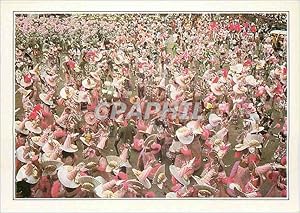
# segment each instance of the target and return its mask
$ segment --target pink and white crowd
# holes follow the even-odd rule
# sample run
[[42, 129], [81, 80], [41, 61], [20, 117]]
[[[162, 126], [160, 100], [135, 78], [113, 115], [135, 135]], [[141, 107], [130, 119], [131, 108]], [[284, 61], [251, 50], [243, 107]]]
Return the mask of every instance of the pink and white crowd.
[[[15, 196], [21, 198], [196, 198], [228, 198], [287, 197], [287, 72], [287, 39], [285, 14], [270, 15], [266, 14], [180, 14], [64, 14], [16, 15], [15, 33]], [[163, 118], [158, 110], [151, 109], [148, 117], [135, 115], [128, 117], [128, 110], [133, 106], [138, 106], [140, 115], [144, 115], [150, 102], [154, 102], [161, 106], [167, 102], [168, 107], [178, 110], [176, 114], [170, 109]], [[127, 110], [118, 114], [111, 120], [113, 105], [118, 102], [126, 103]], [[189, 115], [193, 113], [191, 107], [185, 109], [182, 105], [197, 106], [198, 114], [192, 120], [179, 115]], [[109, 103], [106, 107], [98, 108], [100, 102]], [[99, 115], [107, 118], [99, 119]]]

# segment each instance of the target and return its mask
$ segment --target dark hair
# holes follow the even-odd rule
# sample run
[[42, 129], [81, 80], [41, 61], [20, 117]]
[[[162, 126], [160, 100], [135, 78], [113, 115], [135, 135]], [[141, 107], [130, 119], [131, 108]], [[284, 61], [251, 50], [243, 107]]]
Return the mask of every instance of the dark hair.
[[67, 192], [72, 192], [78, 188], [72, 188], [64, 187]]
[[16, 192], [22, 194], [20, 195], [24, 198], [28, 198], [31, 197], [31, 185], [25, 181], [23, 180], [16, 183]]
[[74, 158], [75, 157], [74, 154], [75, 153], [71, 153], [63, 151], [62, 150], [62, 155], [64, 159], [68, 157]]

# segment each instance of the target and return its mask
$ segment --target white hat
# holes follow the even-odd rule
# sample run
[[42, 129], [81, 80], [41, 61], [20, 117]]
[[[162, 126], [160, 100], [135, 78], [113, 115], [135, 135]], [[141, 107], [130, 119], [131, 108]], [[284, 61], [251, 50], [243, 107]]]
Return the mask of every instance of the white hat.
[[78, 182], [80, 183], [82, 189], [90, 192], [93, 191], [94, 191], [95, 188], [101, 184], [101, 182], [97, 179], [91, 176], [82, 176], [78, 178]]
[[24, 163], [27, 163], [31, 161], [31, 159], [32, 155], [36, 154], [34, 152], [30, 151], [30, 147], [22, 146], [20, 146], [16, 151], [16, 156], [18, 160]]
[[18, 170], [18, 172], [16, 176], [16, 180], [19, 181], [25, 180], [27, 183], [34, 184], [38, 182], [40, 178], [38, 175], [38, 170], [36, 166], [31, 163], [28, 163], [24, 165]]
[[47, 105], [53, 105], [53, 100], [51, 100], [51, 98], [53, 95], [53, 93], [51, 92], [46, 93], [48, 94], [44, 93], [39, 94], [39, 98]]
[[43, 176], [50, 175], [55, 175], [57, 171], [63, 164], [60, 160], [46, 160], [48, 161], [43, 161], [41, 164], [41, 165], [43, 169]]
[[251, 119], [250, 123], [251, 125], [251, 129], [250, 133], [256, 133], [260, 132], [264, 130], [264, 127], [263, 126], [259, 126], [259, 123], [256, 121], [252, 121]]
[[64, 151], [66, 152], [73, 153], [78, 151], [78, 149], [77, 145], [73, 144], [72, 145], [72, 140], [74, 136], [75, 135], [69, 134], [68, 134], [64, 143], [60, 148]]
[[51, 153], [55, 151], [56, 149], [61, 147], [61, 144], [56, 140], [52, 138], [48, 138], [48, 139], [44, 145], [42, 147], [42, 151], [46, 153]]
[[76, 188], [80, 185], [77, 179], [76, 178], [78, 174], [79, 169], [76, 167], [66, 165], [61, 167], [60, 167], [58, 171], [58, 178], [61, 184], [66, 187], [69, 188]]
[[110, 189], [114, 187], [116, 185], [117, 181], [113, 179], [114, 180], [112, 180], [108, 182], [103, 182], [94, 189], [95, 192], [98, 197], [105, 198], [115, 198], [117, 197], [116, 194], [113, 193]]
[[100, 75], [100, 71], [98, 70], [94, 72], [90, 72], [90, 74], [96, 81], [100, 81], [101, 79], [99, 73]]
[[84, 136], [80, 137], [80, 140], [87, 146], [91, 146], [94, 142], [93, 138], [91, 133], [88, 133], [84, 134]]
[[173, 176], [175, 177], [177, 181], [178, 181], [185, 186], [189, 185], [190, 183], [190, 182], [189, 178], [185, 175], [184, 170], [185, 169], [187, 168], [185, 166], [181, 168], [174, 166], [176, 165], [171, 165], [170, 164], [169, 169], [172, 175]]
[[245, 77], [245, 80], [248, 85], [255, 86], [257, 85], [257, 81], [254, 77], [253, 75], [249, 75]]
[[62, 113], [61, 116], [55, 115], [54, 114], [54, 118], [56, 123], [63, 128], [66, 128], [66, 123], [69, 116], [69, 114], [67, 113]]
[[117, 171], [122, 164], [123, 163], [120, 157], [116, 156], [112, 156], [112, 155], [110, 156], [106, 156], [107, 163], [106, 170], [104, 171], [108, 172], [112, 172], [113, 171], [115, 173], [117, 173]]
[[80, 91], [76, 90], [73, 95], [72, 98], [74, 100], [78, 103], [84, 102], [88, 102], [89, 100], [89, 96], [87, 91]]
[[37, 122], [35, 121], [26, 121], [25, 124], [26, 129], [30, 130], [29, 131], [33, 133], [38, 134], [42, 133], [42, 129], [39, 127]]
[[25, 124], [27, 120], [27, 119], [22, 120], [24, 121], [15, 121], [15, 129], [16, 131], [25, 135], [28, 135], [29, 133], [29, 131], [25, 128]]
[[210, 88], [213, 93], [218, 96], [222, 95], [223, 93], [222, 87], [221, 84], [217, 83], [212, 83]]
[[194, 132], [193, 133], [193, 134], [198, 135], [202, 133], [203, 131], [203, 130], [200, 125], [200, 122], [198, 121], [190, 121], [185, 125]]
[[230, 70], [234, 72], [235, 73], [241, 73], [243, 69], [243, 64], [235, 64], [237, 65], [230, 66]]
[[83, 87], [87, 89], [91, 89], [95, 87], [97, 83], [91, 78], [89, 77], [85, 79], [82, 81], [82, 83]]
[[176, 134], [177, 137], [180, 142], [184, 144], [190, 144], [192, 143], [194, 139], [194, 135], [192, 131], [192, 130], [187, 127], [184, 126], [177, 129]]
[[247, 88], [238, 84], [235, 84], [233, 87], [233, 91], [237, 94], [245, 94], [243, 93], [247, 92]]
[[250, 152], [252, 152], [257, 148], [262, 148], [262, 146], [263, 136], [262, 136], [258, 134], [252, 134], [248, 133], [244, 139], [242, 144], [238, 144], [235, 146], [235, 150], [237, 151], [241, 151], [247, 149], [249, 149]]
[[60, 96], [64, 99], [68, 99], [72, 97], [75, 92], [75, 89], [74, 88], [69, 86], [67, 86], [63, 87], [60, 91]]
[[215, 127], [219, 125], [222, 120], [222, 118], [217, 115], [213, 113], [212, 112], [209, 116], [209, 124], [213, 127]]
[[48, 84], [52, 87], [55, 87], [56, 86], [56, 82], [55, 79], [59, 76], [57, 74], [53, 75], [52, 76], [47, 74], [45, 77], [45, 80], [47, 83]]
[[207, 190], [212, 193], [214, 193], [219, 192], [217, 191], [219, 190], [214, 187], [210, 186], [208, 181], [205, 181], [208, 179], [204, 177], [202, 178], [201, 178], [197, 176], [192, 175], [192, 177], [196, 182], [197, 184], [193, 187], [196, 187], [198, 189], [203, 189]]
[[149, 175], [152, 169], [151, 165], [150, 167], [149, 165], [147, 168], [142, 171], [136, 170], [137, 169], [132, 169], [132, 170], [134, 174], [137, 178], [139, 182], [141, 182], [146, 189], [150, 189], [151, 188], [151, 184], [148, 178], [147, 178]]
[[163, 184], [167, 179], [165, 172], [165, 164], [164, 164], [162, 165], [161, 165], [155, 173], [153, 179], [153, 183], [156, 184], [157, 184], [157, 185], [161, 190], [163, 186]]

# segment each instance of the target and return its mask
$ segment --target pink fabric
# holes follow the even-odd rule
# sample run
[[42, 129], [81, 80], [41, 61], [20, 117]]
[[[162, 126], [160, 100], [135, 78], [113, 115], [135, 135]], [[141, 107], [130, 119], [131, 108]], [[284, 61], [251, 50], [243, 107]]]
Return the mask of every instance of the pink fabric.
[[66, 131], [62, 130], [57, 130], [53, 132], [53, 134], [55, 138], [55, 139], [59, 139], [65, 137], [66, 135]]
[[228, 176], [233, 178], [236, 174], [237, 173], [240, 161], [239, 161], [235, 162], [235, 163], [232, 168], [230, 173], [231, 174]]
[[156, 159], [153, 153], [149, 152], [147, 152], [142, 155], [142, 160], [144, 167], [151, 161], [155, 160]]
[[160, 152], [161, 148], [161, 145], [157, 143], [153, 143], [151, 146], [152, 151], [151, 149], [151, 151], [154, 155]]
[[233, 176], [234, 182], [235, 183], [239, 184], [243, 191], [245, 186], [250, 180], [250, 173], [248, 167], [244, 168], [240, 166], [238, 166], [237, 171], [234, 177]]
[[264, 174], [272, 169], [270, 164], [264, 164], [266, 165], [258, 166], [259, 167], [255, 168], [255, 172], [258, 174]]
[[114, 187], [116, 183], [116, 179], [115, 181], [114, 179], [104, 184], [103, 185], [103, 191], [105, 191], [113, 187], [113, 185]]
[[56, 180], [53, 184], [51, 190], [51, 197], [54, 198], [58, 198], [59, 196], [61, 185], [60, 181], [58, 180]]
[[134, 138], [134, 141], [132, 145], [132, 148], [136, 150], [137, 151], [141, 151], [142, 150], [142, 146], [144, 141], [145, 140], [141, 139]]

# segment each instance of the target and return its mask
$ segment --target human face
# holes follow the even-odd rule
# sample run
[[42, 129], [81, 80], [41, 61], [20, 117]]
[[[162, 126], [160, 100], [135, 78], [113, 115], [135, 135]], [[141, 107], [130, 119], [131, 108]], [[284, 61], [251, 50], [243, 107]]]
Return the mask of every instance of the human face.
[[70, 156], [66, 157], [64, 160], [64, 164], [67, 165], [73, 165], [74, 161], [74, 159]]

